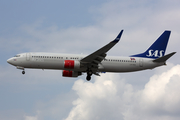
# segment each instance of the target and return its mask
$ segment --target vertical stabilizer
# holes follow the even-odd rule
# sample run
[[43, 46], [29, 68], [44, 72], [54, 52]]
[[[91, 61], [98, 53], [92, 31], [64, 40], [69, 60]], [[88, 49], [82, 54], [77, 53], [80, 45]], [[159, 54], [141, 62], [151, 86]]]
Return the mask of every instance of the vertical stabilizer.
[[140, 57], [151, 58], [155, 59], [161, 57], [163, 57], [165, 53], [168, 42], [170, 35], [171, 31], [164, 31], [163, 33], [151, 46], [143, 53], [135, 55], [130, 56], [133, 57]]

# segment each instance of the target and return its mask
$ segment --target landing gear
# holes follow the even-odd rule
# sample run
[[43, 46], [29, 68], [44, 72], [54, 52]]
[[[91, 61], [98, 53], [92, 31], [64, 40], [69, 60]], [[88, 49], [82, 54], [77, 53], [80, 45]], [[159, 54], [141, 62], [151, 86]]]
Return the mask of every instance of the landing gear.
[[89, 68], [87, 71], [87, 75], [86, 80], [89, 81], [91, 80], [91, 77], [93, 73]]
[[25, 74], [25, 71], [22, 71], [22, 74]]
[[89, 81], [91, 80], [91, 76], [87, 75], [86, 80]]

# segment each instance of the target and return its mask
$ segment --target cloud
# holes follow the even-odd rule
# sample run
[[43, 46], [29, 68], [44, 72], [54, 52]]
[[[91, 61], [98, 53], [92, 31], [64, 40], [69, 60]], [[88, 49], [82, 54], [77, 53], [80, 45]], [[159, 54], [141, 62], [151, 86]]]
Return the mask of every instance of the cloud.
[[[126, 79], [122, 78], [120, 74], [102, 74], [101, 77], [95, 77], [95, 82], [88, 82], [84, 80], [80, 79], [74, 82], [72, 89], [73, 91], [64, 94], [60, 94], [51, 100], [46, 102], [40, 101], [36, 103], [36, 107], [34, 109], [37, 111], [35, 116], [25, 115], [23, 120], [41, 120], [49, 118], [54, 119], [64, 118], [67, 120], [88, 120], [93, 119], [97, 120], [102, 119], [118, 119], [131, 120], [129, 119], [142, 120], [146, 119], [149, 120], [153, 119], [156, 120], [162, 119], [169, 120], [178, 120], [180, 117], [179, 113], [180, 111], [180, 98], [179, 94], [180, 78], [180, 65], [171, 65], [172, 67], [165, 71], [157, 73], [151, 77], [145, 79], [149, 79], [143, 89], [135, 89], [133, 85], [128, 83]], [[136, 77], [135, 81], [139, 81]]]
[[[9, 43], [4, 40], [3, 41], [10, 46], [17, 46], [11, 50], [17, 49], [21, 50], [37, 52], [38, 51], [48, 52], [69, 53], [84, 53], [88, 54], [96, 50], [110, 41], [113, 40], [121, 29], [125, 29], [122, 38], [121, 43], [114, 47], [110, 52], [116, 55], [129, 55], [134, 54], [145, 51], [159, 36], [162, 32], [166, 29], [172, 30], [172, 33], [178, 33], [179, 30], [176, 24], [180, 24], [179, 7], [177, 7], [178, 1], [170, 2], [166, 1], [166, 2], [159, 1], [155, 2], [149, 2], [148, 0], [139, 2], [135, 1], [117, 1], [115, 0], [107, 2], [96, 8], [92, 8], [91, 12], [94, 16], [95, 20], [93, 25], [81, 26], [74, 26], [62, 29], [56, 25], [48, 25], [44, 26], [45, 23], [43, 19], [37, 21], [31, 24], [25, 24], [21, 26], [18, 30], [20, 32], [18, 37], [16, 36], [14, 37], [7, 40]], [[172, 37], [170, 41], [171, 43], [178, 42], [176, 38], [179, 38], [179, 34], [176, 34], [176, 37]], [[142, 44], [143, 42], [143, 47], [137, 47], [136, 45]], [[177, 44], [174, 44], [175, 48], [178, 48]], [[5, 45], [4, 49], [8, 48]], [[93, 44], [98, 42], [98, 44]]]
[[[152, 77], [151, 77], [149, 82], [145, 85], [145, 89], [143, 90], [141, 95], [142, 97], [142, 104], [146, 104], [147, 108], [148, 109], [152, 112], [151, 108], [157, 112], [162, 112], [163, 115], [163, 112], [166, 116], [167, 112], [169, 114], [176, 114], [178, 115], [179, 110], [180, 112], [180, 107], [178, 107], [180, 104], [180, 97], [178, 92], [180, 89], [179, 87], [180, 83], [180, 75], [179, 71], [180, 69], [180, 65], [177, 65], [175, 66], [166, 72], [163, 73], [159, 75], [155, 75]], [[156, 111], [155, 109], [156, 107]]]
[[[95, 118], [99, 116], [96, 114], [101, 114], [102, 113], [97, 111], [103, 111], [108, 114], [108, 112], [111, 110], [106, 110], [106, 107], [110, 108], [109, 109], [113, 110], [113, 107], [115, 106], [109, 106], [108, 104], [112, 102], [115, 102], [116, 99], [113, 99], [116, 94], [115, 84], [111, 81], [102, 81], [102, 78], [101, 80], [97, 80], [94, 84], [85, 82], [83, 80], [79, 80], [76, 82], [75, 83], [73, 87], [73, 90], [77, 91], [79, 98], [75, 101], [72, 103], [77, 106], [75, 107], [74, 107], [70, 113], [68, 118], [66, 119], [80, 119], [78, 120], [85, 119], [97, 119]], [[110, 113], [113, 112], [113, 111], [110, 112]], [[81, 91], [82, 90], [84, 91]], [[94, 115], [91, 115], [92, 114]]]
[[172, 120], [173, 119], [175, 120], [180, 118], [179, 114], [180, 110], [180, 98], [179, 93], [180, 87], [179, 89], [180, 83], [180, 65], [176, 65], [169, 70], [160, 74], [154, 75], [150, 78], [149, 82], [145, 85], [144, 89], [139, 90], [135, 90], [131, 84], [126, 83], [123, 79], [119, 77], [119, 75], [114, 74], [110, 74], [102, 75], [101, 77], [97, 77], [94, 83], [86, 82], [80, 79], [75, 82], [73, 89], [79, 97], [73, 102], [74, 106], [70, 112], [66, 120], [82, 120], [87, 119], [85, 120], [96, 119], [96, 120], [103, 119], [118, 119], [131, 120], [129, 119], [141, 120], [145, 119], [149, 120], [153, 119], [157, 120], [162, 119]]
[[25, 116], [25, 118], [24, 116], [25, 120], [37, 120], [39, 119], [35, 116], [36, 117], [32, 116]]

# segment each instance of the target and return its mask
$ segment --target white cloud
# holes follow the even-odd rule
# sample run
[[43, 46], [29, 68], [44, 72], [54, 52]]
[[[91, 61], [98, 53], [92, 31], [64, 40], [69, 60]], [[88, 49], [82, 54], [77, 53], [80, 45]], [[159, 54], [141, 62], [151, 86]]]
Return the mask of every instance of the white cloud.
[[25, 120], [37, 120], [39, 119], [35, 116], [25, 116], [25, 118], [24, 116]]
[[180, 110], [180, 98], [179, 93], [180, 87], [179, 89], [180, 83], [180, 65], [176, 65], [169, 70], [163, 73], [152, 76], [147, 84], [146, 84], [144, 89], [140, 90], [134, 90], [132, 85], [124, 82], [117, 74], [107, 74], [100, 77], [97, 77], [95, 83], [86, 82], [80, 79], [74, 83], [73, 89], [79, 97], [73, 102], [74, 106], [66, 119], [69, 120], [76, 120], [76, 119], [80, 120], [87, 119], [85, 120], [96, 119], [96, 120], [103, 119], [121, 119], [128, 120], [133, 119], [142, 120], [146, 119], [149, 120], [153, 119], [157, 120], [162, 119], [173, 120], [171, 119], [177, 120], [176, 119], [180, 118], [178, 114]]
[[155, 75], [149, 79], [151, 80], [145, 85], [145, 89], [142, 92], [142, 102], [144, 105], [145, 103], [149, 110], [149, 108], [158, 108], [155, 110], [159, 111], [164, 112], [165, 115], [167, 113], [172, 114], [178, 114], [175, 112], [179, 112], [180, 111], [180, 107], [178, 107], [180, 104], [180, 97], [178, 92], [180, 89], [179, 87], [180, 83], [180, 75], [179, 71], [180, 69], [180, 65], [176, 65], [176, 66], [166, 72], [163, 73], [159, 75]]
[[[37, 51], [66, 53], [90, 53], [96, 50], [100, 47], [104, 45], [108, 42], [115, 38], [118, 33], [121, 29], [125, 29], [120, 44], [116, 45], [110, 52], [116, 55], [128, 55], [135, 54], [140, 52], [144, 52], [159, 36], [162, 32], [166, 29], [172, 30], [172, 33], [178, 33], [179, 29], [178, 28], [177, 24], [179, 24], [180, 18], [179, 14], [180, 9], [176, 5], [179, 1], [174, 1], [169, 3], [168, 1], [164, 2], [160, 1], [155, 2], [143, 1], [138, 2], [136, 1], [114, 1], [110, 1], [106, 3], [102, 4], [102, 6], [95, 8], [93, 8], [92, 13], [96, 18], [96, 22], [92, 25], [80, 27], [73, 27], [62, 29], [58, 26], [54, 25], [52, 26], [44, 27], [44, 23], [42, 19], [32, 24], [28, 24], [24, 25], [18, 30], [23, 32], [20, 33], [21, 37], [13, 37], [13, 41], [12, 41], [11, 46], [16, 46], [16, 49], [24, 49], [28, 51]], [[179, 38], [179, 34], [176, 34], [178, 36], [175, 38], [171, 37], [170, 42], [172, 43], [177, 42], [177, 38]], [[138, 45], [143, 43], [142, 47], [137, 47]], [[177, 44], [174, 44], [175, 48], [178, 48]]]
[[[68, 120], [72, 120], [76, 119], [80, 120], [85, 119], [87, 120], [92, 119], [106, 119], [110, 118], [106, 116], [113, 114], [111, 115], [118, 115], [116, 114], [119, 108], [116, 105], [117, 102], [121, 102], [121, 101], [117, 95], [117, 93], [120, 91], [117, 91], [117, 82], [116, 80], [119, 79], [118, 76], [111, 74], [113, 75], [104, 75], [100, 77], [97, 77], [95, 83], [86, 82], [82, 80], [80, 80], [76, 81], [73, 87], [73, 91], [74, 89], [77, 93], [79, 97], [78, 99], [73, 102], [74, 107], [75, 106], [71, 111], [69, 115], [66, 119]], [[123, 81], [120, 81], [119, 87], [125, 88], [129, 85], [125, 85]], [[113, 117], [111, 116], [112, 119], [114, 119], [118, 117], [119, 116], [115, 116]], [[113, 80], [113, 81], [110, 79], [116, 79], [115, 81]]]

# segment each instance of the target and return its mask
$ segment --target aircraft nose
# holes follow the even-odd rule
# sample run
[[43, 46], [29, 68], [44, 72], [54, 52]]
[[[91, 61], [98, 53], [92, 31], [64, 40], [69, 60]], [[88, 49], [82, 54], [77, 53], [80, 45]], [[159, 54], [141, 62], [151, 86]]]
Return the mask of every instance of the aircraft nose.
[[10, 59], [9, 60], [8, 58], [7, 63], [10, 63]]
[[7, 63], [12, 64], [12, 58], [11, 58], [7, 60]]

